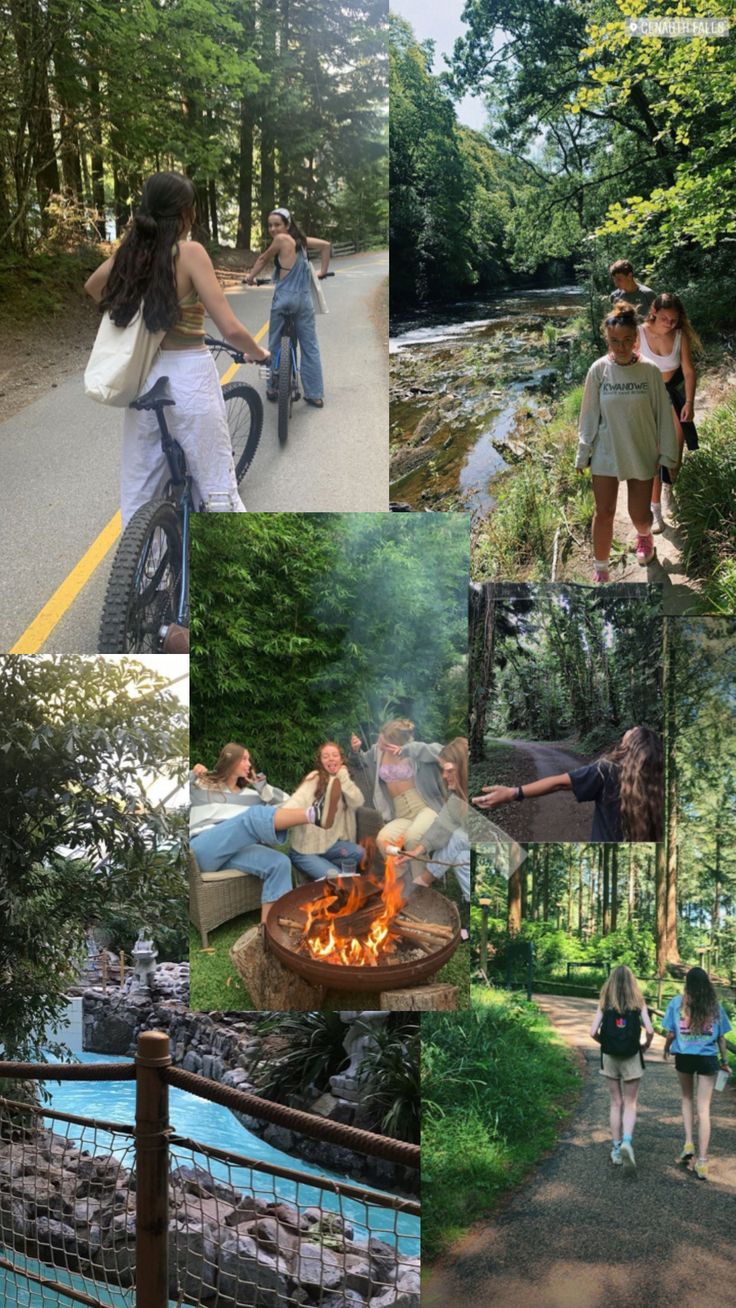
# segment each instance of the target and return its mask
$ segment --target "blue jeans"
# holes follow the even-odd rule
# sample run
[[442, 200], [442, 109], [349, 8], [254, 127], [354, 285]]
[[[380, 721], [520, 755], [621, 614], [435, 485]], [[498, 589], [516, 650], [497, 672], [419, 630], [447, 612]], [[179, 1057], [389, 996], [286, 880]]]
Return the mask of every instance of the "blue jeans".
[[323, 855], [301, 853], [292, 848], [290, 854], [291, 859], [297, 869], [312, 879], [318, 879], [330, 875], [334, 876], [336, 868], [339, 872], [342, 861], [355, 862], [356, 866], [355, 871], [359, 870], [358, 866], [365, 853], [363, 847], [348, 841], [339, 841], [333, 844]]
[[[299, 256], [294, 266], [282, 280], [277, 283], [272, 302], [269, 332], [269, 348], [275, 359], [280, 347], [282, 331], [287, 313], [294, 315], [297, 337], [300, 349], [300, 368], [303, 392], [306, 398], [317, 399], [323, 398], [324, 388], [320, 355], [315, 326], [315, 317], [310, 288], [311, 273], [306, 258]], [[277, 383], [272, 373], [270, 386], [274, 387]]]
[[269, 847], [271, 843], [281, 843], [273, 825], [275, 806], [255, 805], [193, 836], [189, 843], [202, 872], [212, 872], [232, 868], [254, 875], [263, 881], [262, 902], [269, 903], [279, 898], [292, 888], [292, 876], [290, 859], [286, 854]]
[[[439, 849], [434, 850], [432, 857], [436, 862], [427, 862], [427, 868], [435, 879], [440, 878], [449, 870], [454, 871], [464, 900], [468, 902], [470, 898], [470, 849], [468, 837], [465, 831], [458, 829], [452, 835], [446, 845]], [[445, 864], [452, 864], [452, 869], [448, 868]]]

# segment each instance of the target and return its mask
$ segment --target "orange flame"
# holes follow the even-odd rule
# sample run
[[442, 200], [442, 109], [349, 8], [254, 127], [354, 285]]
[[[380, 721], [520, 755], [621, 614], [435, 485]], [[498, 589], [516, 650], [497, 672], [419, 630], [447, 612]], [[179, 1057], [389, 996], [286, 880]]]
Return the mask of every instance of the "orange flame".
[[[334, 965], [376, 966], [386, 957], [395, 951], [398, 936], [392, 930], [392, 924], [405, 902], [403, 885], [397, 874], [394, 857], [387, 856], [383, 886], [369, 877], [362, 882], [355, 878], [349, 882], [337, 881], [338, 888], [347, 890], [347, 899], [344, 905], [336, 911], [330, 911], [340, 898], [327, 883], [319, 896], [300, 908], [306, 916], [301, 946], [311, 957]], [[380, 902], [364, 935], [347, 937], [339, 935], [336, 924], [340, 919], [359, 911], [375, 888], [380, 890]]]

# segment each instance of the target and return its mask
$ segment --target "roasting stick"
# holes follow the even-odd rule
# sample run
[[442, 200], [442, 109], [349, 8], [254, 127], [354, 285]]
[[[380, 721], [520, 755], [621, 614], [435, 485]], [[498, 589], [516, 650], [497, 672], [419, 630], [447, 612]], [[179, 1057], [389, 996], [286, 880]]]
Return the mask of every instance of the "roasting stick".
[[434, 863], [438, 866], [452, 867], [456, 866], [456, 863], [442, 860], [436, 860], [430, 855], [411, 855], [405, 850], [398, 846], [392, 845], [386, 845], [386, 853], [392, 856], [402, 856], [410, 859], [409, 861], [415, 861], [426, 863]]

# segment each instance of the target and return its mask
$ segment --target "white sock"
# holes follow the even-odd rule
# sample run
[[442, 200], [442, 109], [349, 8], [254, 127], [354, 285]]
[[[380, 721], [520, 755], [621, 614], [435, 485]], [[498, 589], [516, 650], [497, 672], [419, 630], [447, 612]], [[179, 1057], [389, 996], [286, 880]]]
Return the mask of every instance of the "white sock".
[[595, 569], [600, 570], [605, 570], [609, 568], [609, 559], [602, 561], [594, 559], [594, 565]]

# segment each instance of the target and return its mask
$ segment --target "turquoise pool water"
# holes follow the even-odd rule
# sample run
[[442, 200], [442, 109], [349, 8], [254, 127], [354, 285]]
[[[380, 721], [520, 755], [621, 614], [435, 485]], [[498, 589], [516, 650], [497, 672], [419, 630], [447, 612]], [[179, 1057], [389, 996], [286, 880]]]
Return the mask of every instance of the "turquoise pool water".
[[[350, 1222], [358, 1238], [371, 1233], [391, 1244], [395, 1243], [394, 1222], [400, 1252], [419, 1257], [419, 1221], [415, 1217], [356, 1200], [342, 1198], [307, 1181], [294, 1182], [258, 1171], [258, 1162], [268, 1162], [303, 1172], [312, 1177], [343, 1181], [349, 1178], [324, 1170], [272, 1147], [241, 1125], [230, 1110], [175, 1088], [170, 1088], [170, 1119], [176, 1133], [213, 1146], [242, 1154], [250, 1160], [249, 1168], [230, 1168], [227, 1164], [176, 1148], [174, 1165], [198, 1163], [220, 1178], [270, 1201], [275, 1197], [302, 1206], [318, 1205], [340, 1214]], [[135, 1087], [133, 1082], [47, 1082], [52, 1098], [50, 1106], [60, 1112], [95, 1118], [118, 1124], [135, 1122]], [[0, 1308], [64, 1308], [72, 1302], [64, 1296], [55, 1298], [50, 1290], [28, 1289], [30, 1283], [0, 1269]], [[129, 1142], [125, 1137], [97, 1131], [94, 1152], [110, 1152], [125, 1158], [125, 1166], [130, 1166]], [[49, 1125], [90, 1149], [92, 1142], [87, 1128], [47, 1120]], [[130, 1308], [132, 1298], [102, 1291], [100, 1300], [111, 1308]], [[84, 1290], [84, 1281], [53, 1269], [53, 1278]], [[81, 1062], [121, 1062], [120, 1058], [89, 1054], [76, 1054]], [[16, 1255], [11, 1255], [17, 1263], [23, 1261]]]

